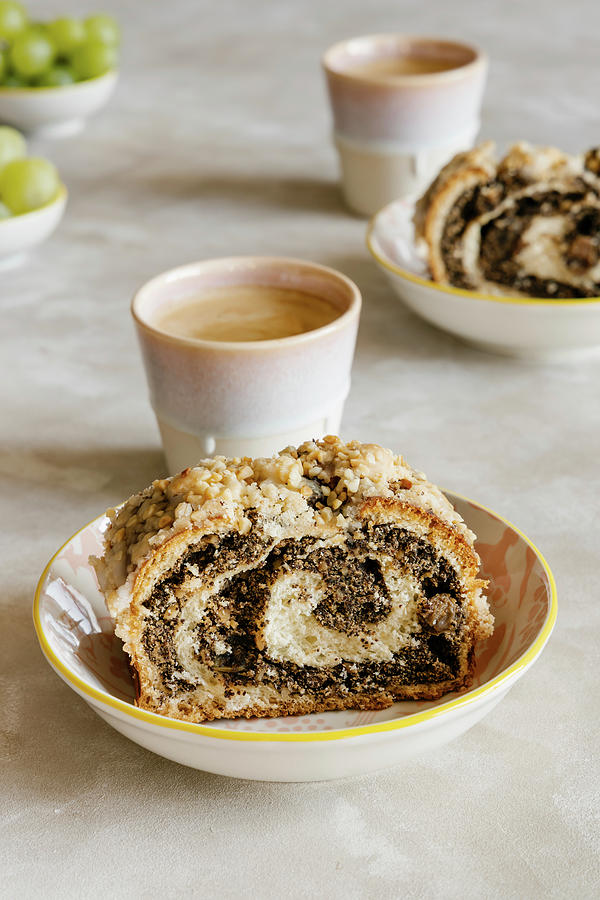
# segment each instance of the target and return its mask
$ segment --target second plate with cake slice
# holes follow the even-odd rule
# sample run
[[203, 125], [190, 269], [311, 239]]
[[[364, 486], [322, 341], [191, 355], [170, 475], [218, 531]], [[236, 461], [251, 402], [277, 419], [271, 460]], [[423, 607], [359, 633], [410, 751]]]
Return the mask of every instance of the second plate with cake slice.
[[553, 148], [536, 148], [523, 144], [515, 145], [503, 159], [496, 161], [491, 143], [457, 157], [444, 169], [418, 203], [396, 201], [378, 213], [368, 227], [367, 246], [388, 277], [393, 288], [407, 306], [428, 321], [461, 338], [489, 350], [528, 357], [557, 356], [600, 348], [600, 299], [596, 294], [600, 276], [600, 182], [597, 173], [598, 152], [593, 150], [579, 157], [570, 157]]

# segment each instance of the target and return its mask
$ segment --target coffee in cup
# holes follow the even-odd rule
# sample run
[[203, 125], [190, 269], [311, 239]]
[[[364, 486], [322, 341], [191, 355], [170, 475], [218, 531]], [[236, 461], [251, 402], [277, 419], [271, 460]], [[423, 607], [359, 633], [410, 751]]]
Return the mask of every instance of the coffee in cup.
[[157, 329], [173, 336], [221, 342], [244, 342], [275, 340], [309, 332], [329, 324], [340, 315], [339, 309], [330, 301], [296, 289], [267, 285], [240, 284], [207, 289], [196, 296], [159, 312], [154, 323]]

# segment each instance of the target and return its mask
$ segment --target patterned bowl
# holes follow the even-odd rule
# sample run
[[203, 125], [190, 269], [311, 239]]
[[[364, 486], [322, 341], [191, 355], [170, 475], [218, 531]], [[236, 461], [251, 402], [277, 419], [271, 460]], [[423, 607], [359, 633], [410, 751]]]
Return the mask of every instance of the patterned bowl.
[[340, 711], [296, 717], [226, 720], [201, 725], [183, 722], [141, 710], [134, 705], [134, 689], [120, 641], [116, 637], [87, 557], [99, 551], [107, 519], [102, 515], [73, 536], [50, 560], [40, 579], [34, 601], [34, 622], [42, 650], [54, 671], [110, 725], [136, 743], [168, 759], [217, 774], [267, 781], [307, 781], [331, 779], [365, 773], [401, 762], [444, 743], [466, 731], [492, 709], [539, 656], [552, 631], [556, 616], [556, 592], [553, 576], [543, 557], [525, 535], [497, 514], [465, 498], [448, 493], [448, 497], [478, 537], [477, 549], [482, 559], [482, 573], [490, 582], [488, 596], [496, 621], [494, 635], [478, 650], [475, 680], [469, 692], [448, 695], [436, 701], [407, 701], [379, 711]]
[[558, 300], [490, 295], [436, 283], [430, 279], [426, 263], [415, 246], [413, 221], [414, 203], [407, 200], [398, 200], [383, 208], [369, 223], [366, 239], [367, 247], [387, 277], [394, 292], [412, 311], [430, 323], [469, 343], [493, 352], [531, 359], [553, 359], [577, 355], [585, 351], [596, 351], [600, 345], [600, 298]]

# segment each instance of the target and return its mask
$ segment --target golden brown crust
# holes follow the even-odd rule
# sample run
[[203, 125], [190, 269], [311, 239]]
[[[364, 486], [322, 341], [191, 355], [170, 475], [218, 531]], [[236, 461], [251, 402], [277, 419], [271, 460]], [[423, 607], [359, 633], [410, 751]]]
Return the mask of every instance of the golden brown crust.
[[[272, 718], [288, 716], [301, 716], [322, 712], [348, 710], [378, 710], [387, 709], [396, 702], [408, 700], [431, 701], [439, 699], [449, 693], [462, 690], [469, 687], [472, 681], [474, 662], [463, 679], [444, 682], [434, 685], [417, 685], [397, 691], [375, 695], [355, 694], [345, 697], [331, 697], [315, 699], [289, 700], [280, 702], [277, 706], [265, 707], [261, 705], [246, 708], [238, 714], [237, 718]], [[181, 708], [173, 707], [160, 708], [150, 703], [146, 705], [144, 698], [140, 698], [137, 705], [150, 712], [167, 715], [171, 718], [197, 723], [202, 723], [232, 717], [226, 711], [215, 708], [203, 710], [192, 704], [180, 704]]]

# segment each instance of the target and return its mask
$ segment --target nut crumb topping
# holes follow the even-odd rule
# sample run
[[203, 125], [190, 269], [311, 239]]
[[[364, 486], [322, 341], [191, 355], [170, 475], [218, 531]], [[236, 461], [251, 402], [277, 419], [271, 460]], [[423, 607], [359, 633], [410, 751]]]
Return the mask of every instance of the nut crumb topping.
[[317, 441], [307, 441], [298, 448], [288, 447], [272, 458], [206, 458], [170, 478], [158, 479], [143, 491], [133, 496], [119, 508], [106, 511], [110, 521], [105, 534], [104, 558], [94, 561], [102, 590], [117, 590], [154, 549], [179, 532], [194, 529], [206, 534], [232, 530], [246, 535], [252, 527], [250, 512], [261, 521], [266, 531], [283, 517], [287, 525], [329, 531], [353, 527], [359, 509], [368, 498], [394, 498], [431, 511], [472, 540], [473, 536], [444, 495], [421, 474], [408, 466], [402, 457], [378, 445], [352, 441], [345, 443], [335, 436], [328, 435]]

